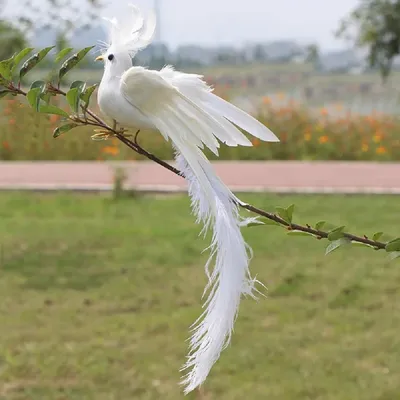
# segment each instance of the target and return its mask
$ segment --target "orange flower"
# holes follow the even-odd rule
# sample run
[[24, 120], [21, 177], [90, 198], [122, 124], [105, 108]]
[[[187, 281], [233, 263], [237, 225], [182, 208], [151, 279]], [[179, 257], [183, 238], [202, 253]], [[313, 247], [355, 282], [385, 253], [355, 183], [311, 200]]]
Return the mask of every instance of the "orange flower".
[[325, 135], [323, 136], [321, 136], [318, 140], [320, 144], [323, 144], [328, 142], [329, 141], [329, 137]]
[[9, 125], [15, 125], [16, 123], [16, 119], [12, 118], [10, 119], [9, 120]]
[[102, 149], [102, 151], [103, 153], [108, 154], [115, 156], [119, 154], [119, 149], [117, 147], [113, 146], [107, 146]]
[[381, 155], [386, 153], [387, 151], [387, 149], [383, 146], [381, 146], [376, 149], [376, 153]]
[[261, 142], [260, 141], [258, 138], [256, 138], [252, 140], [252, 143], [254, 147], [258, 147], [259, 146]]
[[267, 105], [271, 104], [271, 100], [268, 96], [264, 96], [262, 100], [263, 102], [263, 104]]
[[323, 116], [327, 116], [328, 114], [328, 110], [324, 107], [320, 109], [320, 114]]
[[10, 107], [6, 107], [4, 110], [4, 115], [8, 115], [12, 114], [12, 109]]
[[2, 145], [5, 150], [10, 150], [10, 146], [8, 142], [7, 141], [3, 141]]

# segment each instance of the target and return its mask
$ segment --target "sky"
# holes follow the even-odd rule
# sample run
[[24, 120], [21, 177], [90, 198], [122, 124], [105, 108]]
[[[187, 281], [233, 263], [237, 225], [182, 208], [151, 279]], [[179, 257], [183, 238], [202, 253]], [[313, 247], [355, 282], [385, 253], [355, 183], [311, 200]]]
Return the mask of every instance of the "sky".
[[[126, 12], [128, 2], [132, 2], [144, 10], [148, 10], [154, 7], [155, 2], [160, 3], [161, 17], [161, 36], [163, 41], [173, 48], [181, 44], [197, 44], [209, 46], [231, 45], [242, 46], [249, 42], [264, 42], [284, 39], [295, 40], [302, 44], [317, 43], [325, 50], [332, 50], [343, 49], [347, 43], [334, 37], [334, 32], [338, 27], [340, 19], [356, 7], [360, 0], [103, 0], [110, 4], [101, 14], [110, 17]], [[48, 8], [48, 0], [32, 0], [30, 4]], [[4, 14], [7, 15], [7, 9], [15, 10], [16, 0], [6, 0], [7, 7]], [[69, 0], [71, 5], [75, 5], [78, 10], [82, 8], [83, 0]], [[17, 4], [23, 6], [23, 2]]]
[[[335, 38], [333, 32], [337, 29], [340, 19], [357, 6], [360, 0], [190, 0], [158, 0], [160, 4], [161, 16], [161, 38], [174, 48], [180, 44], [193, 43], [207, 45], [242, 45], [249, 41], [270, 41], [278, 39], [294, 39], [302, 43], [317, 42], [323, 49], [334, 50], [344, 48], [346, 43]], [[119, 14], [126, 9], [127, 0], [113, 0], [112, 5], [107, 8], [106, 12], [112, 14]], [[133, 0], [134, 4], [145, 10], [151, 8], [156, 0]]]

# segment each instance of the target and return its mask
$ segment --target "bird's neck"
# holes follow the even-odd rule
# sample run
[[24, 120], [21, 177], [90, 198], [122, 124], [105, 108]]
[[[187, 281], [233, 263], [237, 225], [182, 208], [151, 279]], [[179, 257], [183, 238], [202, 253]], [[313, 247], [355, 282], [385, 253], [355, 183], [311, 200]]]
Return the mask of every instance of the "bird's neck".
[[119, 59], [117, 63], [110, 68], [111, 67], [106, 67], [104, 71], [103, 79], [107, 81], [119, 81], [122, 76], [126, 71], [132, 67], [132, 62], [130, 59], [124, 60]]

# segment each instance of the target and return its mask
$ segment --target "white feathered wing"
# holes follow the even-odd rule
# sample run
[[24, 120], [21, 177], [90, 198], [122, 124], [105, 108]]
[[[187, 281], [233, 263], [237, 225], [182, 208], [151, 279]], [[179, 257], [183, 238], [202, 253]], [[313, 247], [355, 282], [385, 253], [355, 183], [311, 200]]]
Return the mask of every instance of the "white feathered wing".
[[[219, 144], [217, 138], [231, 146], [242, 145], [251, 147], [251, 143], [234, 124], [265, 141], [278, 141], [275, 135], [258, 121], [224, 100], [214, 95], [200, 76], [176, 72], [169, 66], [160, 71], [151, 71], [141, 67], [133, 67], [124, 73], [121, 79], [121, 91], [126, 100], [138, 111], [151, 120], [164, 137], [171, 140], [176, 150], [176, 160], [181, 171], [188, 182], [192, 206], [198, 220], [204, 223], [205, 229], [211, 226], [213, 233], [210, 258], [206, 265], [209, 282], [206, 289], [209, 293], [202, 316], [194, 323], [188, 359], [183, 369], [190, 369], [183, 381], [186, 394], [202, 384], [222, 351], [229, 343], [242, 294], [253, 295], [254, 282], [249, 273], [249, 249], [242, 236], [240, 228], [243, 223], [238, 212], [238, 200], [216, 175], [211, 165], [201, 150], [205, 145], [217, 155]], [[209, 266], [215, 256], [215, 267], [210, 271]]]

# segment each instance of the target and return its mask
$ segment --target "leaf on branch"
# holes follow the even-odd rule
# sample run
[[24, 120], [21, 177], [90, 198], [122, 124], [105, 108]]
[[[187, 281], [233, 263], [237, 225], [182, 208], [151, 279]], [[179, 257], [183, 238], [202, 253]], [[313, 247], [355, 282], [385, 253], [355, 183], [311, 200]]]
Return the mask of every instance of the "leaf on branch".
[[386, 244], [385, 250], [388, 252], [393, 252], [400, 251], [400, 238], [397, 238], [393, 240]]
[[34, 50], [34, 48], [25, 48], [17, 54], [14, 58], [13, 62], [12, 71], [10, 72], [14, 72], [20, 62]]
[[293, 231], [288, 231], [288, 233], [287, 234], [291, 236], [310, 236], [316, 238], [316, 236], [315, 235], [311, 233], [298, 230], [291, 230]]
[[92, 47], [87, 47], [81, 50], [65, 61], [61, 67], [59, 73], [59, 83], [63, 77], [81, 61], [82, 61], [89, 51], [93, 49], [96, 46], [90, 46]]
[[40, 104], [40, 95], [42, 91], [43, 90], [39, 87], [35, 87], [35, 88], [30, 89], [28, 93], [27, 94], [27, 99], [31, 107], [37, 112], [39, 112]]
[[59, 127], [58, 127], [54, 130], [53, 134], [53, 138], [56, 138], [65, 133], [79, 126], [78, 124], [73, 123], [69, 123]]
[[328, 236], [328, 240], [332, 242], [344, 237], [344, 233], [343, 231], [345, 228], [345, 226], [341, 226], [341, 227], [336, 228], [329, 232]]
[[20, 79], [24, 76], [31, 70], [40, 63], [55, 46], [50, 46], [52, 47], [47, 47], [35, 54], [31, 57], [23, 64], [21, 69], [20, 72]]
[[400, 251], [394, 251], [396, 252], [391, 252], [388, 257], [390, 261], [392, 261], [398, 258], [400, 258]]
[[294, 207], [296, 206], [292, 205], [286, 208], [280, 207], [276, 207], [276, 210], [278, 214], [283, 220], [289, 224], [293, 223], [292, 222]]
[[84, 103], [84, 108], [86, 109], [88, 108], [91, 97], [98, 85], [97, 84], [87, 87], [83, 93], [81, 93], [80, 97], [81, 99]]
[[68, 118], [69, 118], [69, 114], [63, 110], [53, 105], [47, 104], [45, 105], [41, 105], [39, 108], [39, 112], [42, 113], [58, 115]]
[[372, 245], [366, 243], [354, 241], [352, 241], [351, 244], [355, 246], [359, 246], [366, 247], [374, 249], [376, 248]]
[[326, 221], [319, 221], [315, 226], [316, 230], [320, 230], [323, 229], [324, 225], [325, 227]]
[[50, 93], [45, 90], [45, 91], [41, 93], [40, 97], [44, 102], [48, 104], [50, 101], [52, 96], [51, 93]]
[[282, 225], [275, 221], [264, 217], [260, 217], [262, 218], [258, 218], [252, 222], [248, 223], [247, 226], [247, 227], [264, 226], [278, 226], [282, 227]]
[[294, 208], [295, 210], [295, 205], [294, 204], [290, 205], [286, 210], [291, 224], [293, 218]]
[[379, 241], [379, 239], [385, 234], [382, 232], [378, 232], [373, 235], [373, 240], [375, 241]]
[[331, 242], [327, 247], [326, 250], [325, 255], [327, 255], [331, 253], [339, 248], [350, 244], [351, 243], [350, 239], [343, 237], [339, 239]]
[[0, 85], [3, 86], [7, 86], [9, 83], [9, 81], [4, 77], [0, 74]]
[[59, 62], [73, 51], [73, 48], [69, 47], [62, 50], [57, 54], [55, 58], [55, 62], [57, 63]]
[[11, 81], [12, 79], [12, 69], [14, 60], [14, 56], [6, 60], [0, 62], [0, 76], [3, 78], [1, 79], [7, 83]]
[[31, 85], [30, 89], [39, 88], [41, 89], [41, 92], [44, 92], [46, 88], [46, 82], [41, 80], [37, 80], [39, 81], [34, 81]]

